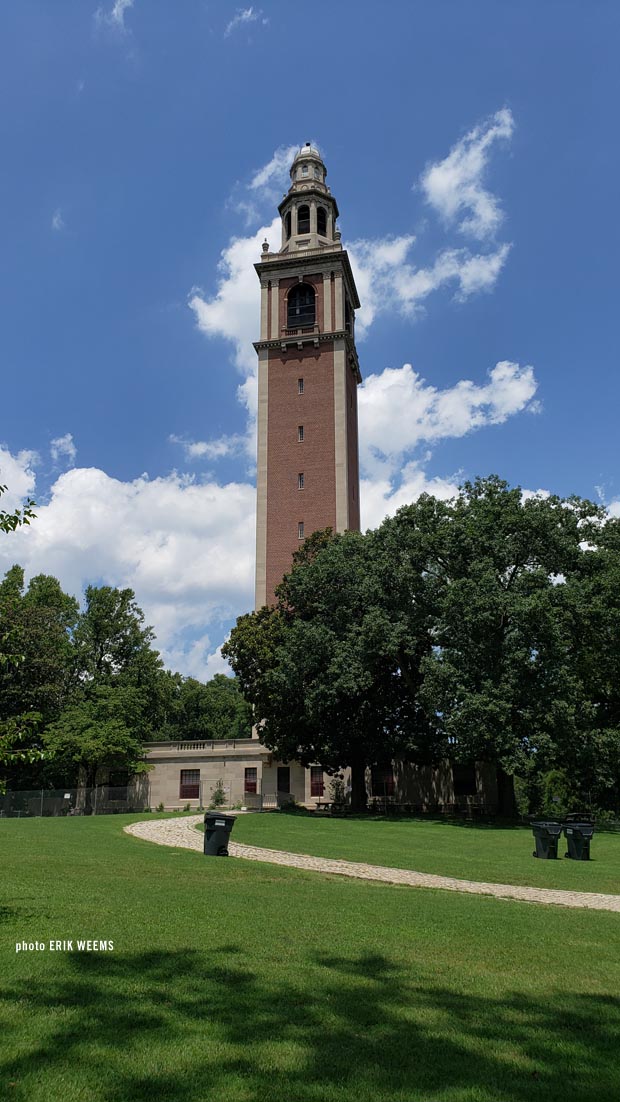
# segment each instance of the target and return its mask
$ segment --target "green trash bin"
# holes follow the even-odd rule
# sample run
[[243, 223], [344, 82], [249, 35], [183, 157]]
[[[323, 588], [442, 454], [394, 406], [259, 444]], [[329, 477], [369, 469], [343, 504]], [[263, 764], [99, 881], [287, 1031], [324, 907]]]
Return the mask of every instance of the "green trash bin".
[[567, 857], [574, 860], [590, 860], [590, 843], [595, 829], [593, 822], [579, 822], [569, 821], [564, 826], [564, 831], [568, 846]]
[[562, 824], [557, 822], [549, 821], [540, 821], [531, 823], [535, 841], [536, 848], [533, 852], [534, 858], [549, 859], [556, 859], [557, 855], [558, 841], [561, 835], [562, 829]]
[[204, 835], [204, 854], [211, 856], [228, 856], [228, 847], [229, 837], [237, 817], [210, 811], [204, 815], [205, 830]]

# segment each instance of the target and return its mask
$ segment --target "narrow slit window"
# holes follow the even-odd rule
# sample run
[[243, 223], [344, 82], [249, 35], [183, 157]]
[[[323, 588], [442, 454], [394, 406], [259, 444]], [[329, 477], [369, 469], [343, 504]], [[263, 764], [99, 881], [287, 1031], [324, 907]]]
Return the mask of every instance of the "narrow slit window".
[[304, 523], [305, 522], [302, 521], [298, 522], [298, 539], [302, 541], [305, 537], [304, 536]]
[[298, 429], [298, 442], [303, 442], [304, 440], [304, 426], [299, 424]]
[[298, 476], [298, 489], [303, 491], [304, 487], [304, 473], [299, 473]]
[[298, 393], [303, 395], [304, 391], [304, 379], [299, 377], [298, 382]]

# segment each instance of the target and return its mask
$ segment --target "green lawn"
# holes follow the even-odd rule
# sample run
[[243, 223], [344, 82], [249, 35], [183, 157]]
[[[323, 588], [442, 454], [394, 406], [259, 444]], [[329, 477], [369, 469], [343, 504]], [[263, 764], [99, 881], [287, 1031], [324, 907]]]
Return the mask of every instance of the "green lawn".
[[533, 858], [534, 841], [531, 828], [505, 828], [444, 822], [363, 818], [336, 819], [278, 812], [237, 817], [231, 840], [312, 855], [340, 858], [476, 880], [596, 892], [620, 893], [620, 835], [596, 833], [592, 841], [590, 862], [577, 862], [565, 859], [566, 841], [562, 836], [558, 849], [562, 860], [542, 861]]
[[[620, 916], [362, 882], [160, 847], [121, 834], [127, 816], [0, 821], [1, 907], [0, 1098], [29, 1102], [437, 1102], [617, 1102], [620, 1077]], [[16, 940], [113, 938], [114, 953], [15, 953]], [[248, 817], [235, 826], [237, 836], [266, 841], [270, 817]], [[351, 845], [354, 823], [324, 822], [320, 829], [340, 828], [341, 848]], [[298, 821], [279, 815], [294, 832]]]

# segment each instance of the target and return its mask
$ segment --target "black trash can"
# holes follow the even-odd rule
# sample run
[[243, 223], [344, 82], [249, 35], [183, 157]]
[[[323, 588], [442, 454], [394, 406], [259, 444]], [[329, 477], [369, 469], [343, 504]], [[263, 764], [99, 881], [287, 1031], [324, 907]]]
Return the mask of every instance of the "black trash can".
[[548, 859], [556, 859], [557, 855], [558, 841], [561, 835], [562, 829], [562, 824], [557, 822], [547, 821], [541, 821], [531, 823], [535, 840], [536, 848], [532, 855], [537, 858]]
[[565, 824], [564, 831], [568, 846], [568, 850], [566, 856], [574, 860], [590, 860], [590, 844], [594, 831], [594, 823], [590, 822], [578, 822], [570, 821]]
[[204, 837], [204, 854], [212, 856], [228, 856], [228, 847], [229, 837], [237, 817], [211, 811], [204, 815], [205, 830]]

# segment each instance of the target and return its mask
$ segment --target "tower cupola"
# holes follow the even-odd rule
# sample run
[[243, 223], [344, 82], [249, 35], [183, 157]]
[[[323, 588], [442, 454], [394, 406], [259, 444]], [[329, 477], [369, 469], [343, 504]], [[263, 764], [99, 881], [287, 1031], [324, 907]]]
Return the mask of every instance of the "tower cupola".
[[282, 219], [282, 232], [281, 253], [290, 253], [306, 249], [329, 248], [340, 248], [340, 234], [336, 227], [338, 212], [337, 204], [325, 182], [327, 171], [319, 150], [308, 141], [296, 154], [290, 169], [291, 185], [278, 208]]

